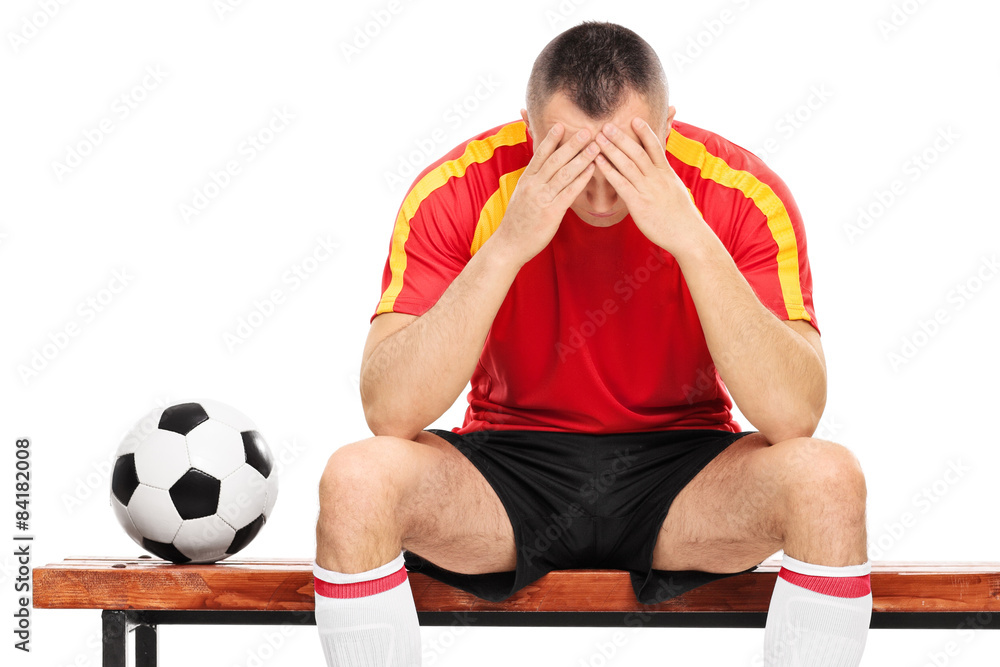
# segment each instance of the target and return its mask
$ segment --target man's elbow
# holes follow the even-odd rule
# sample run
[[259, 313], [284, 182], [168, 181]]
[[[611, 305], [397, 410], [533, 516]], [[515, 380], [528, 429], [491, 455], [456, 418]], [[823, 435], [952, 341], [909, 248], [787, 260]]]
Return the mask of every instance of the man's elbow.
[[759, 429], [769, 443], [774, 444], [798, 438], [807, 438], [812, 436], [818, 426], [818, 422], [811, 422], [806, 420], [796, 421], [785, 419], [773, 425], [766, 426]]
[[817, 399], [799, 402], [771, 413], [758, 428], [768, 441], [772, 444], [796, 438], [805, 438], [812, 437], [819, 425], [825, 406], [825, 400]]
[[404, 411], [396, 408], [388, 409], [377, 405], [372, 402], [365, 402], [364, 407], [364, 415], [369, 428], [374, 436], [392, 436], [410, 440], [414, 440], [423, 428], [417, 424], [415, 419]]

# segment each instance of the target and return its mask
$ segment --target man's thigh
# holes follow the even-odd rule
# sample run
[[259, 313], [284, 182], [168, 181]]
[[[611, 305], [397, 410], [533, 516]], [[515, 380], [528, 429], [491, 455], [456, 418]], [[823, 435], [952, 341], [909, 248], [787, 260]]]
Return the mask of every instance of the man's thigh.
[[407, 532], [404, 536], [403, 547], [442, 568], [464, 574], [477, 574], [515, 570], [516, 553], [513, 529], [504, 506], [491, 486], [471, 462], [453, 445], [435, 434], [424, 431], [417, 437], [416, 442], [429, 447], [428, 464], [417, 487], [401, 508]]
[[741, 571], [753, 567], [782, 548], [782, 490], [784, 484], [781, 460], [786, 451], [782, 444], [772, 446], [759, 434], [754, 433], [738, 439], [708, 464], [675, 498], [660, 531], [653, 553], [653, 568], [663, 570], [697, 570], [720, 573]]

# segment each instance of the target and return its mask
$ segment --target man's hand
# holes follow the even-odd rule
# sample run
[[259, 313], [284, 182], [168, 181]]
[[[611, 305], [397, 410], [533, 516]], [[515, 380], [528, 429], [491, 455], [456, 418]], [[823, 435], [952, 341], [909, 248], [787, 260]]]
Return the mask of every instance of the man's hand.
[[580, 130], [563, 145], [558, 146], [566, 129], [558, 122], [537, 146], [534, 154], [517, 183], [501, 223], [492, 238], [506, 246], [521, 266], [540, 252], [553, 238], [566, 211], [587, 185], [595, 169], [593, 162], [600, 152], [597, 144], [592, 141], [589, 129]]
[[597, 166], [624, 202], [637, 227], [650, 241], [674, 254], [709, 229], [694, 204], [686, 187], [668, 163], [660, 140], [646, 121], [636, 117], [632, 122], [632, 128], [641, 141], [641, 145], [612, 123], [606, 123], [596, 139], [602, 154], [595, 159]]

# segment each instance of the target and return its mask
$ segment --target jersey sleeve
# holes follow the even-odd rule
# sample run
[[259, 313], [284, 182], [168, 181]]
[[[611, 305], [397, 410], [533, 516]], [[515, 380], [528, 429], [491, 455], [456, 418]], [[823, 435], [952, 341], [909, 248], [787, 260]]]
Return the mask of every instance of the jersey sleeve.
[[467, 186], [464, 178], [449, 178], [447, 174], [441, 174], [440, 167], [422, 174], [407, 193], [397, 215], [382, 278], [382, 294], [372, 319], [382, 313], [395, 312], [420, 316], [435, 304], [441, 295], [462, 270], [471, 257], [471, 241], [476, 222], [469, 197], [462, 194], [463, 187]]
[[746, 198], [735, 226], [729, 249], [737, 266], [762, 303], [781, 320], [806, 320], [818, 331], [818, 325], [814, 308], [812, 278], [808, 257], [805, 230], [800, 212], [785, 183], [772, 171], [764, 167], [758, 167], [743, 188]]

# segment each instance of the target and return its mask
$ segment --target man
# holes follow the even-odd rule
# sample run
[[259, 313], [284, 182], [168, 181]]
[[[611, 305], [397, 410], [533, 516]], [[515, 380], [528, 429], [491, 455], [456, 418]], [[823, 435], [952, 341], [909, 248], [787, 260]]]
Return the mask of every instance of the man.
[[[674, 120], [662, 67], [651, 47], [633, 32], [614, 24], [586, 23], [560, 34], [540, 53], [531, 73], [522, 121], [496, 128], [455, 149], [420, 175], [404, 200], [394, 227], [381, 296], [363, 353], [361, 387], [365, 416], [376, 437], [337, 449], [321, 478], [316, 562], [316, 618], [328, 665], [419, 665], [419, 630], [403, 562], [477, 595], [500, 601], [552, 569], [599, 567], [629, 570], [638, 600], [655, 603], [717, 578], [747, 570], [782, 548], [785, 553], [764, 633], [766, 665], [858, 665], [872, 612], [865, 532], [865, 481], [855, 457], [841, 446], [811, 438], [825, 405], [826, 381], [801, 218], [785, 186], [756, 156], [711, 133]], [[453, 432], [423, 430], [452, 404], [472, 378], [465, 424]], [[730, 415], [730, 394], [759, 432], [741, 433]]]

